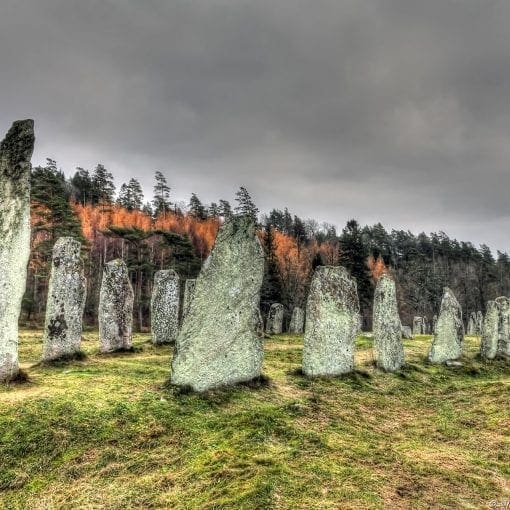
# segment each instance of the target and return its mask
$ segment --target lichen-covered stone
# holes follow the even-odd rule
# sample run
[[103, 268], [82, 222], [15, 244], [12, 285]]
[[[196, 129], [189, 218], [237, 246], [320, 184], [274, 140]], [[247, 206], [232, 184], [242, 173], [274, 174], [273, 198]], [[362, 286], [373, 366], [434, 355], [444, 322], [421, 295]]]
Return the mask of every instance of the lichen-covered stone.
[[499, 313], [498, 336], [498, 341], [497, 356], [504, 357], [510, 356], [510, 299], [506, 297], [499, 297], [495, 300], [497, 304]]
[[482, 312], [480, 311], [478, 311], [476, 315], [476, 327], [477, 335], [482, 335], [483, 333], [484, 321], [484, 317]]
[[436, 314], [433, 316], [432, 323], [432, 331], [431, 329], [432, 334], [435, 334], [436, 328], [438, 317]]
[[25, 290], [27, 266], [30, 247], [30, 188], [31, 158], [35, 140], [32, 120], [15, 121], [0, 145], [0, 381], [7, 381], [16, 377], [19, 371], [18, 360], [18, 323], [23, 295]]
[[403, 326], [401, 327], [402, 337], [405, 339], [413, 339], [412, 330], [410, 326]]
[[480, 352], [481, 357], [485, 359], [493, 359], [497, 356], [499, 337], [499, 309], [498, 304], [494, 301], [488, 301], [486, 313], [484, 321]]
[[107, 263], [104, 268], [101, 286], [98, 316], [99, 326], [100, 349], [101, 353], [113, 352], [119, 350], [127, 350], [132, 348], [133, 292], [126, 264], [122, 259], [117, 259]]
[[270, 308], [266, 324], [266, 333], [275, 335], [277, 334], [281, 334], [283, 330], [284, 308], [283, 304], [277, 303], [273, 303]]
[[52, 264], [48, 291], [45, 326], [43, 341], [43, 354], [42, 359], [46, 361], [73, 355], [80, 351], [80, 347], [82, 332], [82, 320], [86, 296], [86, 280], [84, 274], [83, 265], [80, 257], [81, 243], [70, 237], [63, 237], [58, 239], [54, 246], [52, 256]]
[[435, 363], [445, 363], [446, 361], [458, 359], [461, 355], [464, 336], [464, 327], [462, 317], [462, 311], [461, 307], [453, 293], [449, 288], [445, 287], [443, 294], [439, 316], [437, 321], [434, 339], [428, 357], [430, 362]]
[[342, 267], [326, 266], [318, 266], [313, 276], [307, 301], [303, 357], [303, 372], [310, 376], [321, 376], [338, 375], [350, 372], [354, 367], [355, 340], [359, 326], [359, 303], [356, 282], [349, 275], [346, 269]]
[[477, 319], [476, 312], [471, 312], [468, 322], [467, 329], [467, 335], [469, 336], [473, 336], [477, 335]]
[[378, 280], [374, 296], [373, 321], [374, 345], [374, 351], [377, 366], [385, 371], [392, 372], [400, 369], [404, 364], [404, 350], [402, 340], [401, 324], [399, 316], [396, 295], [395, 283], [389, 274], [383, 274]]
[[289, 333], [294, 334], [299, 334], [297, 335], [303, 334], [304, 328], [304, 318], [305, 320], [304, 310], [300, 307], [294, 307], [291, 318], [289, 329]]
[[425, 335], [429, 334], [429, 330], [428, 321], [426, 317], [422, 317], [422, 334]]
[[422, 334], [423, 322], [423, 318], [418, 316], [415, 316], [413, 320], [413, 335], [420, 335]]
[[194, 294], [196, 282], [196, 279], [188, 279], [185, 281], [183, 301], [182, 316], [182, 321], [186, 317], [189, 311]]
[[161, 344], [174, 342], [177, 337], [179, 329], [179, 300], [180, 294], [179, 281], [179, 277], [174, 270], [158, 270], [154, 276], [154, 284], [151, 299], [151, 320], [152, 342], [155, 344]]
[[171, 382], [176, 385], [191, 388], [196, 391], [203, 391], [213, 388], [251, 380], [261, 375], [263, 360], [262, 333], [259, 305], [264, 270], [264, 253], [256, 233], [255, 226], [246, 218], [233, 217], [220, 228], [208, 263], [203, 266], [196, 281], [194, 296], [177, 339], [172, 365]]

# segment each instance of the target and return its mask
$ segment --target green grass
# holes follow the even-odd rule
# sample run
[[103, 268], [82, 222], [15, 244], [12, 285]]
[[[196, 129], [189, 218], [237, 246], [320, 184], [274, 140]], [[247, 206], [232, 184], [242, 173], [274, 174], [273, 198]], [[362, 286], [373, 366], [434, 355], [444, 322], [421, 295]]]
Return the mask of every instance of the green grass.
[[241, 386], [204, 395], [181, 394], [167, 384], [171, 347], [153, 347], [143, 335], [135, 337], [136, 352], [102, 356], [97, 353], [97, 334], [86, 332], [83, 344], [86, 359], [51, 365], [36, 365], [41, 353], [41, 332], [24, 330], [21, 334], [21, 362], [31, 381], [22, 385], [0, 386], [0, 508], [24, 509], [82, 508], [91, 509], [168, 508], [175, 509], [241, 509], [486, 508], [490, 500], [510, 497], [510, 361], [482, 362], [476, 358], [479, 339], [469, 338], [463, 367], [456, 369], [430, 365], [424, 361], [431, 337], [405, 341], [408, 367], [398, 374], [385, 374], [374, 370], [370, 338], [358, 338], [357, 372], [341, 378], [308, 380], [300, 374], [302, 338], [283, 335], [266, 341], [265, 373], [270, 382], [255, 388]]

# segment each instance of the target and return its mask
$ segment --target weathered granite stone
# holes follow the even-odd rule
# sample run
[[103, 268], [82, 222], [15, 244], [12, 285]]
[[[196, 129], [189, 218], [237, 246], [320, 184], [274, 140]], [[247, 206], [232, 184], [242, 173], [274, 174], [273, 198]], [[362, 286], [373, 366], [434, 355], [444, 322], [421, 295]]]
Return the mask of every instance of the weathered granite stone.
[[475, 336], [477, 333], [477, 320], [476, 313], [472, 312], [470, 315], [468, 322], [467, 329], [467, 335], [470, 336]]
[[402, 337], [405, 339], [413, 339], [412, 331], [411, 327], [407, 326], [401, 326]]
[[100, 294], [98, 317], [99, 325], [100, 351], [104, 353], [132, 348], [133, 292], [126, 264], [122, 259], [116, 259], [107, 263], [104, 268]]
[[476, 315], [476, 319], [477, 335], [482, 335], [483, 333], [484, 321], [484, 317], [482, 312], [480, 311], [478, 311]]
[[326, 266], [318, 266], [313, 276], [307, 302], [303, 357], [303, 372], [310, 376], [337, 375], [347, 373], [353, 370], [354, 364], [355, 340], [359, 327], [359, 314], [360, 310], [356, 282], [349, 275], [346, 269], [342, 267]]
[[273, 303], [270, 308], [266, 324], [266, 334], [281, 334], [283, 330], [284, 308], [283, 304], [277, 303]]
[[499, 309], [498, 304], [494, 301], [488, 301], [481, 340], [480, 354], [483, 359], [493, 359], [497, 356], [499, 337]]
[[431, 329], [432, 334], [435, 334], [436, 330], [437, 320], [438, 320], [438, 316], [436, 314], [433, 316], [432, 323], [432, 331]]
[[510, 356], [510, 299], [506, 297], [499, 297], [495, 300], [497, 304], [499, 313], [498, 338], [497, 356], [506, 357]]
[[177, 337], [179, 329], [179, 299], [180, 295], [179, 278], [178, 274], [173, 270], [158, 270], [154, 276], [154, 284], [151, 299], [151, 321], [152, 343], [157, 344], [162, 344], [174, 342]]
[[194, 296], [177, 339], [172, 365], [171, 380], [173, 384], [199, 391], [251, 380], [261, 375], [263, 352], [259, 303], [264, 270], [264, 253], [252, 222], [243, 217], [233, 217], [220, 228], [208, 263], [203, 266], [196, 281]]
[[15, 121], [0, 145], [0, 381], [6, 381], [15, 378], [19, 373], [18, 358], [18, 324], [22, 299], [25, 289], [27, 268], [30, 246], [30, 180], [31, 166], [30, 162], [34, 145], [33, 121], [29, 120]]
[[291, 318], [289, 329], [289, 333], [294, 334], [303, 334], [304, 328], [304, 310], [300, 307], [294, 307]]
[[422, 334], [423, 322], [423, 318], [418, 316], [415, 316], [413, 320], [413, 335], [420, 335]]
[[188, 279], [185, 281], [183, 301], [182, 316], [182, 321], [186, 317], [189, 311], [194, 294], [196, 282], [196, 279]]
[[429, 334], [429, 330], [428, 321], [426, 317], [422, 317], [422, 334], [425, 335]]
[[57, 359], [75, 354], [80, 351], [80, 347], [82, 332], [82, 320], [86, 296], [86, 280], [84, 274], [83, 265], [80, 257], [81, 243], [70, 237], [63, 237], [58, 239], [54, 246], [52, 256], [52, 264], [48, 291], [45, 326], [43, 341], [43, 353], [42, 360], [47, 361]]
[[430, 362], [435, 363], [444, 363], [448, 360], [455, 360], [461, 357], [464, 334], [464, 328], [462, 318], [462, 311], [461, 307], [453, 293], [449, 288], [445, 287], [443, 294], [439, 316], [437, 321], [434, 339], [428, 357]]
[[389, 274], [383, 274], [379, 279], [377, 283], [374, 295], [373, 320], [374, 346], [374, 350], [377, 367], [389, 372], [398, 370], [404, 365], [404, 352], [402, 340], [401, 324], [399, 316], [396, 295], [395, 282]]

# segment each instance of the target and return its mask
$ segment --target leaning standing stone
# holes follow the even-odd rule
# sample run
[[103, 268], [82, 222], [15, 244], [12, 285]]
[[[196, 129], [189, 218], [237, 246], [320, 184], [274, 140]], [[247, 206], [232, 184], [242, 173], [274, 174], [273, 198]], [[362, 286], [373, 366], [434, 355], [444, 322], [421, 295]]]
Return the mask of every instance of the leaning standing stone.
[[499, 297], [495, 300], [498, 306], [499, 314], [498, 343], [497, 356], [507, 357], [510, 356], [510, 299], [506, 297]]
[[422, 335], [423, 321], [422, 317], [415, 316], [413, 320], [413, 335]]
[[453, 292], [445, 286], [443, 294], [439, 316], [437, 321], [434, 339], [428, 357], [430, 362], [435, 363], [444, 363], [451, 360], [455, 360], [461, 357], [464, 333], [464, 328], [462, 318], [462, 310]]
[[30, 162], [34, 145], [33, 120], [15, 121], [0, 145], [0, 381], [7, 381], [16, 377], [19, 371], [18, 360], [18, 322], [20, 314], [22, 298], [25, 290], [27, 268], [30, 246], [30, 178], [31, 166]]
[[493, 359], [497, 356], [499, 335], [499, 309], [498, 304], [494, 301], [488, 301], [486, 313], [484, 321], [480, 352], [481, 357], [485, 359]]
[[188, 313], [193, 299], [196, 282], [196, 279], [187, 279], [185, 282], [183, 301], [182, 319], [183, 321]]
[[53, 248], [51, 272], [48, 291], [44, 337], [43, 342], [43, 360], [47, 361], [72, 356], [80, 351], [80, 347], [82, 331], [82, 320], [86, 295], [86, 281], [80, 256], [81, 243], [70, 237], [63, 237], [58, 239]]
[[355, 339], [358, 331], [359, 321], [359, 304], [356, 283], [349, 275], [346, 269], [342, 267], [326, 266], [318, 266], [314, 273], [307, 302], [303, 357], [303, 372], [310, 376], [337, 375], [347, 373], [353, 370], [354, 364]]
[[177, 337], [179, 326], [179, 277], [174, 270], [160, 270], [155, 272], [153, 289], [151, 300], [151, 317], [152, 343], [157, 344], [161, 344], [174, 342]]
[[383, 274], [378, 280], [374, 296], [373, 324], [374, 340], [374, 348], [377, 366], [382, 369], [390, 372], [398, 370], [404, 365], [404, 352], [402, 340], [401, 324], [397, 305], [395, 283], [389, 274]]
[[281, 303], [273, 303], [270, 308], [267, 320], [266, 327], [266, 333], [271, 334], [277, 335], [282, 333], [283, 329], [284, 307]]
[[291, 318], [289, 330], [289, 333], [294, 334], [302, 334], [304, 326], [304, 310], [300, 307], [294, 307]]
[[245, 217], [234, 217], [220, 228], [208, 263], [203, 266], [196, 281], [194, 296], [177, 339], [172, 366], [172, 384], [184, 387], [190, 387], [197, 392], [221, 386], [252, 380], [261, 374], [263, 359], [262, 337], [260, 325], [260, 292], [264, 271], [264, 253], [256, 233], [255, 225]]
[[98, 318], [99, 322], [100, 352], [105, 353], [120, 350], [128, 350], [132, 348], [132, 334], [133, 292], [126, 264], [122, 259], [116, 259], [106, 264], [104, 268], [100, 294]]

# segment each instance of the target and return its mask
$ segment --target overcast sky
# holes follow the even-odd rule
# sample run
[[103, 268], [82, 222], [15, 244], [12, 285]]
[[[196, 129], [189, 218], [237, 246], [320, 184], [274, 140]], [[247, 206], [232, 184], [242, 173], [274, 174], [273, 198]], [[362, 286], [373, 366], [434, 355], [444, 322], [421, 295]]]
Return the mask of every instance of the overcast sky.
[[381, 221], [386, 227], [428, 232], [442, 230], [459, 239], [488, 244], [495, 250], [510, 250], [510, 0], [0, 0], [0, 131], [6, 132], [14, 118], [35, 118], [37, 138], [34, 165], [52, 156], [69, 175], [77, 165], [92, 169], [99, 161], [113, 172], [118, 186], [132, 176], [139, 179], [147, 192], [151, 192], [154, 170], [160, 170], [168, 177], [174, 200], [187, 200], [193, 191], [206, 203], [221, 198], [232, 200], [236, 189], [245, 184], [262, 211], [286, 206], [301, 217], [334, 223], [340, 228], [353, 216], [363, 224]]

